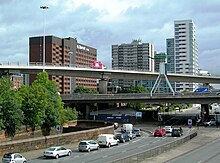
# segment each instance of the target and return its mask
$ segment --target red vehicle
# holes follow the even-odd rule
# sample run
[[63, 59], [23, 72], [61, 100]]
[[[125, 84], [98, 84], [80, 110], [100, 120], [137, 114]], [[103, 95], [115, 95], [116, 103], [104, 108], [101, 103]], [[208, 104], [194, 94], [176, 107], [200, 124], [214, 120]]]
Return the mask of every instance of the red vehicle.
[[154, 132], [154, 137], [161, 136], [161, 137], [167, 134], [166, 133], [166, 132], [164, 128], [156, 128]]

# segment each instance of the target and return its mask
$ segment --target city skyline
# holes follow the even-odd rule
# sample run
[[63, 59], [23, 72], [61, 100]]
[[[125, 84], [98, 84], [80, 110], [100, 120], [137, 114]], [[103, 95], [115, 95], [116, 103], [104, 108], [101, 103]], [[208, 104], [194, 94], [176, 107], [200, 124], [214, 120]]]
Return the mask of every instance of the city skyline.
[[218, 58], [220, 60], [220, 48], [218, 44], [220, 37], [220, 33], [218, 29], [220, 25], [218, 19], [220, 16], [218, 9], [220, 6], [220, 2], [216, 0], [211, 1], [199, 0], [189, 1], [191, 0], [181, 0], [177, 2], [173, 0], [169, 1], [165, 0], [155, 0], [155, 1], [141, 0], [137, 1], [133, 0], [85, 0], [78, 1], [74, 0], [67, 0], [64, 2], [60, 0], [18, 1], [0, 1], [0, 10], [1, 8], [0, 18], [1, 22], [0, 29], [1, 45], [0, 62], [20, 62], [27, 63], [29, 51], [28, 46], [29, 37], [39, 36], [43, 36], [43, 21], [44, 15], [40, 7], [44, 5], [49, 7], [45, 12], [45, 34], [61, 37], [76, 37], [78, 41], [84, 44], [89, 45], [97, 49], [98, 60], [103, 62], [109, 69], [111, 66], [111, 46], [115, 44], [129, 43], [134, 39], [140, 39], [144, 42], [148, 42], [154, 45], [157, 52], [166, 52], [166, 39], [174, 37], [174, 33], [173, 28], [175, 20], [184, 20], [189, 19], [194, 21], [196, 27], [199, 53], [199, 69], [207, 70], [212, 74], [216, 74], [220, 75]]

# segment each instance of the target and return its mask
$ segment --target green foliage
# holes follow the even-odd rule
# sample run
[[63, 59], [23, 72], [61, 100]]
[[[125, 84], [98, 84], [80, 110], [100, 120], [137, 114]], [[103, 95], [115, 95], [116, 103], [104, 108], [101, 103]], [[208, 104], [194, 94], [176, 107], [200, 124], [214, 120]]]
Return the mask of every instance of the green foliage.
[[63, 120], [64, 123], [72, 120], [76, 120], [77, 118], [77, 113], [75, 108], [72, 108], [68, 107], [63, 110], [64, 118], [64, 122]]
[[48, 74], [46, 72], [42, 72], [37, 75], [37, 79], [32, 83], [32, 86], [37, 88], [38, 90], [39, 88], [41, 93], [41, 90], [43, 94], [39, 94], [43, 96], [42, 97], [38, 97], [36, 100], [40, 102], [40, 106], [43, 106], [44, 113], [43, 120], [41, 126], [42, 132], [44, 136], [46, 136], [50, 134], [51, 128], [59, 124], [59, 126], [62, 122], [63, 117], [63, 104], [62, 99], [59, 94], [58, 92], [58, 88], [57, 84], [53, 81], [49, 80]]
[[41, 126], [43, 121], [45, 117], [45, 103], [47, 103], [47, 95], [45, 91], [41, 85], [36, 83], [29, 87], [23, 85], [19, 90], [18, 92], [20, 96], [22, 99], [22, 109], [25, 119], [24, 117], [23, 124], [27, 127], [31, 127], [32, 132], [34, 132], [36, 127]]
[[9, 77], [3, 77], [1, 78], [0, 79], [0, 125], [1, 129], [5, 130], [5, 135], [12, 138], [15, 136], [16, 131], [21, 125], [21, 123], [23, 119], [23, 114], [21, 110], [21, 101], [15, 89], [13, 89], [13, 85]]
[[98, 94], [98, 91], [94, 89], [83, 87], [85, 86], [77, 86], [75, 90], [74, 89], [74, 93], [85, 93], [94, 94]]
[[[77, 86], [75, 90], [74, 89], [74, 93], [81, 93], [94, 94], [98, 94], [98, 91], [94, 89], [83, 87], [85, 86]], [[97, 108], [97, 103], [91, 103], [87, 104], [83, 103], [80, 103], [75, 105], [76, 107], [77, 108], [86, 108], [86, 105], [89, 105], [90, 106], [90, 110], [91, 109]]]
[[[137, 85], [136, 87], [132, 85], [131, 85], [129, 89], [129, 93], [147, 93], [148, 91], [145, 87], [141, 85]], [[146, 108], [147, 106], [147, 104], [143, 103], [128, 103], [128, 107], [132, 108], [136, 110], [141, 110], [142, 108]]]
[[147, 93], [148, 91], [145, 87], [141, 85], [137, 85], [136, 87], [132, 85], [131, 84], [129, 91], [131, 93]]

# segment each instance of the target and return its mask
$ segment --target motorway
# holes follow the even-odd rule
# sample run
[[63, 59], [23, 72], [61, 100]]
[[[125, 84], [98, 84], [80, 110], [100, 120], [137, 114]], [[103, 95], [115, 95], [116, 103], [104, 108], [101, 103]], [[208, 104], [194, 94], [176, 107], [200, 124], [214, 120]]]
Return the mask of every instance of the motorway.
[[163, 144], [174, 141], [181, 138], [172, 137], [168, 136], [162, 137], [154, 137], [150, 136], [146, 133], [144, 133], [144, 135], [140, 137], [134, 139], [130, 141], [125, 143], [121, 143], [117, 146], [114, 146], [110, 148], [100, 148], [99, 150], [90, 152], [91, 153], [85, 152], [78, 152], [77, 147], [76, 149], [72, 149], [72, 155], [70, 156], [64, 157], [57, 159], [47, 159], [43, 157], [40, 157], [36, 159], [31, 160], [28, 162], [37, 163], [48, 163], [46, 162], [61, 163], [59, 162], [66, 163], [72, 162], [79, 163], [87, 163], [85, 162], [93, 163], [97, 163], [110, 162], [119, 158], [121, 158], [138, 153]]
[[184, 163], [188, 162], [193, 163], [219, 163], [220, 157], [220, 153], [219, 149], [220, 143], [220, 139], [215, 140], [201, 147], [196, 149], [196, 150], [189, 152], [174, 159], [167, 162], [165, 163]]

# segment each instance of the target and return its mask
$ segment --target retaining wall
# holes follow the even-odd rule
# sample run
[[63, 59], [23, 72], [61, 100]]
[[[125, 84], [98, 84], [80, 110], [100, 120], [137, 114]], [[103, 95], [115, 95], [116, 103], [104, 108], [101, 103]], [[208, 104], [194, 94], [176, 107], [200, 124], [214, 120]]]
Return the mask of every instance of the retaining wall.
[[[19, 140], [4, 142], [0, 143], [0, 156], [7, 152], [24, 152], [32, 150], [41, 149], [48, 148], [46, 147], [57, 145], [59, 142], [59, 145], [69, 144], [77, 142], [84, 139], [96, 139], [100, 133], [101, 134], [105, 133], [108, 134], [114, 134], [114, 125], [110, 124], [111, 123], [106, 124], [106, 122], [102, 122], [103, 126], [106, 126], [104, 127], [100, 127], [100, 122], [97, 123], [99, 124], [99, 128], [89, 129], [90, 130], [77, 131], [68, 133], [64, 133], [56, 135], [47, 136], [43, 137], [31, 138], [27, 139]], [[87, 121], [87, 123], [93, 123], [88, 121]]]

